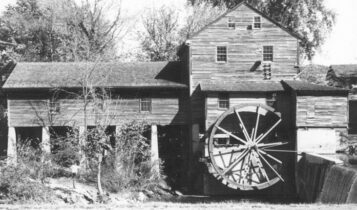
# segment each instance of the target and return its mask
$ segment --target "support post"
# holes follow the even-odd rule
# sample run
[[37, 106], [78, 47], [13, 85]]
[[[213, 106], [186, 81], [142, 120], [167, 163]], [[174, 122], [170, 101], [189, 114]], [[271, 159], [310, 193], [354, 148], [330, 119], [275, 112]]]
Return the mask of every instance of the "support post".
[[80, 149], [79, 148], [80, 160], [80, 168], [83, 169], [86, 167], [84, 163], [85, 163], [86, 158], [84, 152], [83, 153], [82, 149], [86, 142], [85, 143], [86, 139], [86, 133], [85, 135], [86, 130], [84, 126], [79, 126], [78, 129], [78, 134], [79, 140], [78, 138]]
[[153, 124], [152, 126], [151, 124], [151, 160], [153, 164], [157, 164], [155, 166], [156, 169], [159, 169], [158, 161], [159, 159], [158, 140], [157, 125]]
[[50, 136], [49, 127], [42, 127], [42, 142], [41, 142], [43, 150], [45, 153], [50, 154], [51, 152]]
[[16, 132], [14, 127], [9, 127], [8, 130], [8, 140], [7, 155], [9, 162], [16, 162], [17, 155], [16, 138]]

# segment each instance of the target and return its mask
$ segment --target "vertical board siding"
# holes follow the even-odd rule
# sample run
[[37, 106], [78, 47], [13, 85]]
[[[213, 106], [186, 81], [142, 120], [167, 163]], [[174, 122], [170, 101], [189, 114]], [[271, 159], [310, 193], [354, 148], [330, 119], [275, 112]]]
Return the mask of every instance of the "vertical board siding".
[[[152, 98], [152, 112], [140, 112], [140, 102], [139, 98], [126, 98], [114, 99], [106, 105], [106, 115], [94, 113], [94, 104], [90, 102], [87, 106], [87, 125], [95, 125], [96, 120], [102, 120], [106, 117], [111, 119], [105, 122], [110, 122], [111, 125], [116, 125], [133, 120], [143, 120], [149, 123], [153, 123], [161, 125], [176, 124], [186, 124], [186, 102], [181, 100], [186, 100], [175, 95], [178, 94], [171, 94], [171, 96], [156, 94], [158, 95]], [[65, 126], [84, 125], [84, 104], [83, 100], [75, 99], [58, 99], [60, 106], [60, 112], [54, 115], [50, 115], [48, 105], [49, 99], [9, 99], [9, 117], [8, 122], [11, 127], [51, 126]]]
[[[257, 61], [263, 62], [263, 45], [269, 45], [273, 46], [274, 56], [274, 61], [271, 65], [272, 76], [272, 80], [290, 79], [297, 74], [295, 67], [298, 61], [298, 44], [297, 39], [273, 23], [261, 16], [261, 21], [262, 25], [261, 29], [247, 29], [249, 25], [253, 25], [253, 16], [260, 16], [256, 12], [244, 5], [242, 5], [219, 20], [208, 26], [202, 31], [190, 40], [191, 60], [191, 94], [195, 91], [201, 82], [215, 82], [250, 80], [263, 80], [263, 75], [262, 64], [254, 71], [250, 71]], [[216, 63], [216, 46], [227, 46], [227, 63]], [[192, 109], [193, 119], [203, 119], [202, 112], [194, 110], [195, 106], [202, 106], [202, 98], [197, 98], [193, 95], [192, 103], [193, 111]], [[232, 18], [236, 25], [236, 29], [229, 29], [227, 25], [228, 18]]]
[[345, 97], [331, 96], [297, 96], [296, 115], [297, 113], [296, 120], [297, 127], [347, 127], [348, 123], [347, 115], [348, 111], [347, 98]]

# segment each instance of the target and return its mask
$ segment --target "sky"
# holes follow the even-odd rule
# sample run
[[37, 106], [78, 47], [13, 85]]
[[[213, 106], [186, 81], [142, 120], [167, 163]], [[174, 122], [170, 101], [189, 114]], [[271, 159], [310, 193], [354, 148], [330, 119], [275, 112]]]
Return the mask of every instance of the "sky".
[[[335, 11], [337, 15], [336, 19], [336, 23], [331, 33], [315, 57], [312, 62], [316, 64], [330, 65], [335, 64], [357, 64], [357, 0], [325, 0], [326, 6]], [[146, 9], [155, 8], [165, 5], [176, 8], [178, 10], [183, 10], [186, 0], [122, 0], [122, 11], [127, 17], [133, 21], [139, 21], [134, 17], [139, 17]], [[4, 10], [6, 5], [10, 4], [14, 4], [17, 0], [0, 0], [0, 13]], [[129, 39], [127, 44], [135, 48], [139, 46], [139, 44], [135, 39], [131, 40]], [[135, 29], [131, 32], [136, 33]]]

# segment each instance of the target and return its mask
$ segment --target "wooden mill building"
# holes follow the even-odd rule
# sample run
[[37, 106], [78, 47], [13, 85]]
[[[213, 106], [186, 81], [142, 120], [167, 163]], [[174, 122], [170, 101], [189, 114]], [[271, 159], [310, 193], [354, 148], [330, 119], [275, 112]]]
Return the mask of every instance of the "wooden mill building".
[[[83, 85], [110, 88], [112, 100], [109, 110], [117, 117], [111, 123], [109, 129], [113, 131], [122, 123], [129, 120], [145, 120], [152, 125], [151, 132], [152, 148], [159, 148], [158, 155], [179, 171], [175, 175], [176, 184], [204, 194], [215, 194], [263, 192], [293, 193], [296, 154], [282, 151], [304, 151], [320, 153], [335, 153], [340, 134], [348, 130], [347, 106], [348, 90], [324, 86], [315, 85], [300, 81], [294, 81], [299, 65], [299, 37], [265, 15], [243, 2], [221, 16], [188, 39], [180, 53], [180, 62], [126, 63], [18, 63], [3, 87], [7, 94], [8, 138], [7, 156], [16, 156], [16, 142], [28, 137], [38, 137], [49, 150], [48, 143], [51, 137], [51, 130], [60, 130], [64, 127], [78, 126], [83, 131], [83, 102], [66, 94], [53, 95], [59, 89], [74, 92], [83, 90]], [[87, 126], [94, 126], [97, 113], [89, 113]]]

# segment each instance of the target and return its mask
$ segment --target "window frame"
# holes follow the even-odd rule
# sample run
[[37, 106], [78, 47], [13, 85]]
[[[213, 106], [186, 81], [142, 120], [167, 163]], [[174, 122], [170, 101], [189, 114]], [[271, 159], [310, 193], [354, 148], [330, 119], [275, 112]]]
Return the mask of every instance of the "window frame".
[[[142, 113], [151, 113], [152, 111], [152, 98], [150, 97], [144, 96], [146, 97], [141, 97], [139, 101], [139, 112]], [[142, 105], [144, 104], [142, 103], [149, 103], [148, 110], [143, 110], [143, 107], [146, 107]], [[145, 101], [146, 100], [148, 101]]]
[[[274, 62], [274, 46], [272, 45], [263, 45], [262, 54], [262, 61], [265, 62]], [[267, 47], [271, 47], [271, 52], [265, 52], [265, 48]], [[271, 54], [271, 60], [267, 60], [265, 59], [265, 55], [269, 55], [270, 56]]]
[[[228, 21], [227, 25], [229, 29], [234, 30], [236, 29], [236, 24], [234, 20], [232, 19], [234, 18], [228, 17]], [[229, 24], [234, 24], [232, 26]]]
[[52, 100], [48, 101], [48, 111], [50, 115], [53, 115], [60, 114], [60, 102], [57, 100]]
[[[216, 63], [227, 63], [228, 61], [228, 47], [225, 45], [217, 45], [215, 50], [216, 52]], [[219, 53], [218, 50], [219, 47], [224, 47], [225, 49], [225, 61], [222, 61], [218, 60]]]
[[[230, 107], [230, 97], [229, 93], [218, 93], [217, 100], [218, 98], [218, 109], [225, 110], [229, 109]], [[226, 103], [226, 106], [221, 106], [221, 103]]]
[[[255, 16], [254, 15], [253, 20], [252, 28], [256, 30], [260, 30], [262, 27], [262, 17], [260, 16]], [[259, 22], [256, 22], [256, 18], [259, 18]], [[256, 27], [256, 24], [259, 24], [260, 27]]]

